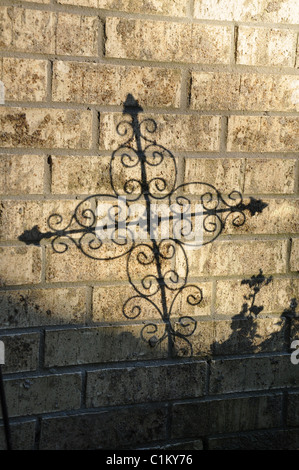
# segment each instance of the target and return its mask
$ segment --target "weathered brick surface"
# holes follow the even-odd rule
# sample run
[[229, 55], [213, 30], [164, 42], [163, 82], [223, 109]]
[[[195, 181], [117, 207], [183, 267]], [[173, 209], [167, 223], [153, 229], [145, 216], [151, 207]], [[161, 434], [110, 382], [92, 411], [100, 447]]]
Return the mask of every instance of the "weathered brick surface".
[[73, 14], [61, 13], [57, 15], [56, 38], [56, 53], [61, 55], [84, 56], [88, 57], [91, 56], [96, 56], [98, 52], [98, 18], [96, 17]]
[[296, 23], [299, 15], [298, 7], [297, 3], [292, 0], [280, 0], [272, 4], [264, 0], [258, 0], [252, 3], [249, 3], [244, 0], [240, 0], [237, 2], [233, 0], [228, 1], [224, 0], [217, 1], [215, 0], [195, 0], [194, 7], [194, 12], [195, 18], [201, 19], [227, 21], [261, 22], [278, 23], [284, 23], [289, 24]]
[[[286, 272], [287, 248], [286, 240], [273, 240], [270, 245], [267, 240], [251, 240], [246, 242], [242, 241], [216, 241], [193, 251], [192, 256], [189, 262], [190, 276], [204, 276], [208, 275], [212, 276], [227, 275], [242, 275], [258, 273], [261, 268], [265, 274], [273, 272], [282, 273]], [[181, 261], [179, 254], [177, 262]], [[221, 258], [221, 263], [218, 262]]]
[[55, 33], [54, 29], [55, 21], [55, 13], [48, 11], [25, 9], [11, 6], [9, 7], [2, 6], [0, 10], [0, 22], [1, 26], [0, 45], [0, 49], [8, 51], [18, 51], [49, 54], [55, 53]]
[[[0, 338], [5, 344], [4, 378], [14, 449], [145, 449], [173, 451], [212, 450], [298, 450], [298, 365], [291, 363], [292, 343], [299, 338], [298, 305], [298, 202], [299, 84], [296, 72], [298, 65], [298, 4], [295, 0], [187, 0], [6, 0], [0, 8], [0, 295]], [[203, 203], [206, 213], [203, 246], [183, 252], [180, 242], [162, 241], [159, 252], [148, 238], [134, 241], [107, 240], [99, 232], [101, 204], [116, 202], [118, 194], [141, 204], [138, 213], [144, 215], [147, 203], [191, 203], [192, 210]], [[262, 274], [272, 281], [256, 288], [254, 281]], [[3, 422], [0, 418], [0, 449], [6, 448]], [[33, 226], [43, 234], [40, 241], [29, 238]], [[136, 208], [128, 213], [127, 223], [138, 216]], [[138, 183], [146, 176], [148, 185]], [[137, 100], [141, 108], [130, 107]]]
[[107, 18], [106, 23], [106, 29], [107, 39], [105, 51], [107, 57], [118, 57], [142, 60], [150, 60], [179, 62], [202, 63], [213, 63], [226, 64], [230, 62], [231, 39], [231, 27], [216, 25], [189, 24], [138, 20], [131, 20], [120, 18]]
[[[153, 119], [158, 127], [155, 136], [158, 143], [164, 146], [171, 151], [215, 151], [219, 150], [220, 142], [220, 120], [219, 116], [196, 116], [184, 114], [162, 114], [155, 115], [145, 114], [144, 118]], [[122, 119], [121, 114], [115, 113], [102, 113], [102, 118], [100, 122], [100, 149], [114, 150], [124, 142], [125, 138], [118, 136], [115, 130], [116, 126]], [[150, 138], [150, 133], [144, 134]]]
[[1, 327], [8, 328], [15, 328], [34, 327], [42, 325], [46, 325], [76, 323], [84, 323], [86, 314], [86, 293], [84, 287], [71, 287], [67, 288], [53, 288], [28, 290], [18, 290], [2, 291], [0, 294], [0, 303], [2, 315], [1, 318]]
[[40, 449], [46, 450], [51, 449], [71, 450], [75, 448], [79, 450], [114, 449], [130, 448], [165, 439], [167, 431], [166, 423], [167, 419], [167, 410], [164, 404], [153, 408], [146, 406], [120, 409], [116, 409], [110, 412], [105, 411], [103, 412], [87, 413], [78, 415], [61, 417], [45, 418], [42, 422]]
[[271, 28], [256, 28], [248, 26], [240, 26], [238, 30], [238, 39], [236, 60], [238, 64], [260, 66], [281, 66], [294, 67], [295, 57], [296, 32], [292, 30], [288, 30]]
[[[39, 333], [27, 333], [23, 334], [19, 334], [7, 336], [0, 336], [5, 346], [5, 365], [2, 365], [3, 373], [21, 372], [28, 371], [33, 371], [37, 369], [39, 364]], [[1, 321], [1, 328], [5, 323]]]
[[10, 155], [0, 154], [0, 188], [1, 194], [6, 195], [38, 194], [42, 194], [44, 189], [44, 161], [41, 155]]
[[54, 63], [53, 80], [53, 101], [96, 104], [107, 105], [121, 105], [125, 100], [128, 93], [134, 94], [134, 96], [147, 106], [170, 107], [178, 107], [180, 98], [180, 72], [175, 70], [171, 70], [155, 68], [116, 66], [81, 62], [65, 62], [59, 61]]
[[25, 416], [47, 412], [63, 410], [72, 410], [80, 408], [81, 386], [81, 378], [80, 374], [52, 374], [52, 375], [6, 380], [7, 398], [7, 405], [10, 412], [10, 416], [18, 416], [23, 415]]
[[[141, 338], [142, 330], [142, 326], [138, 325], [124, 326], [98, 327], [69, 330], [55, 330], [46, 332], [45, 365], [48, 367], [68, 365], [98, 363], [123, 361], [156, 358], [164, 358], [167, 354], [167, 344], [163, 342], [155, 348]], [[164, 325], [158, 325], [158, 330], [161, 334], [164, 330]], [[64, 344], [69, 343], [70, 347], [66, 350]]]
[[87, 406], [92, 407], [111, 405], [132, 404], [146, 402], [162, 401], [170, 399], [196, 398], [203, 395], [205, 389], [206, 371], [206, 365], [203, 361], [198, 363], [185, 363], [181, 365], [155, 366], [150, 366], [138, 368], [109, 369], [87, 373]]
[[27, 284], [35, 284], [40, 282], [41, 278], [41, 248], [32, 246], [28, 247], [18, 246], [19, 247], [2, 246], [0, 250], [1, 267], [0, 272], [0, 286]]
[[[279, 411], [282, 396], [266, 396], [205, 401], [197, 403], [175, 404], [174, 409], [172, 427], [172, 437], [193, 437], [206, 434], [208, 432], [218, 433], [225, 432], [238, 432], [253, 429], [258, 429], [278, 426], [280, 424], [281, 414]], [[270, 416], [268, 412], [269, 408], [277, 411]]]
[[228, 151], [255, 152], [294, 152], [298, 151], [299, 145], [298, 133], [299, 125], [298, 117], [279, 117], [275, 116], [271, 117], [249, 116], [230, 116], [228, 123]]
[[299, 82], [298, 77], [291, 75], [263, 74], [248, 73], [204, 72], [193, 72], [192, 77], [191, 100], [191, 108], [198, 110], [236, 110], [259, 111], [298, 111], [298, 92]]
[[[0, 77], [4, 84], [5, 88], [5, 99], [8, 101], [46, 101], [47, 97], [47, 60], [24, 59], [7, 57], [2, 58], [2, 75]], [[15, 80], [17, 76], [19, 80]]]
[[90, 111], [85, 111], [57, 109], [11, 108], [4, 107], [0, 107], [0, 121], [1, 125], [0, 138], [0, 146], [8, 148], [18, 147], [51, 148], [71, 148], [88, 149], [91, 144], [91, 123], [92, 119]]
[[288, 354], [283, 356], [275, 356], [262, 358], [240, 359], [217, 360], [213, 362], [211, 366], [210, 389], [212, 394], [223, 393], [231, 393], [235, 392], [271, 389], [286, 387], [298, 383], [298, 376], [296, 368], [291, 362]]
[[[260, 290], [257, 294], [255, 300], [255, 304], [263, 307], [262, 313], [278, 313], [282, 314], [284, 310], [288, 308], [291, 299], [297, 296], [299, 285], [298, 279], [291, 279], [283, 278], [281, 279], [273, 279], [267, 286], [261, 286]], [[251, 305], [251, 299], [248, 299], [248, 295], [253, 293], [251, 288], [246, 284], [242, 284], [242, 279], [238, 280], [218, 280], [216, 286], [216, 297], [215, 308], [218, 313], [232, 316], [242, 312], [244, 304]], [[235, 295], [231, 295], [232, 291]]]

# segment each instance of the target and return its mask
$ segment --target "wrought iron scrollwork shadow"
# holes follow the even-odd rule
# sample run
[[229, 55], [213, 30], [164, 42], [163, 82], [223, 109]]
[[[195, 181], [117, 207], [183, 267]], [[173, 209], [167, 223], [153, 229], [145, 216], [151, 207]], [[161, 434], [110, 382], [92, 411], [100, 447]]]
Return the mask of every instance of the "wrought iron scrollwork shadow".
[[[172, 350], [177, 340], [184, 345], [184, 354], [192, 355], [193, 351], [191, 338], [197, 328], [197, 322], [192, 316], [184, 314], [184, 303], [190, 307], [198, 306], [202, 300], [202, 290], [194, 284], [188, 284], [189, 267], [187, 254], [190, 247], [198, 247], [213, 242], [222, 232], [229, 220], [235, 228], [244, 225], [247, 211], [251, 216], [262, 211], [267, 206], [263, 201], [250, 198], [249, 203], [245, 204], [240, 192], [234, 190], [225, 198], [213, 185], [203, 182], [190, 182], [177, 185], [177, 171], [176, 160], [172, 153], [163, 146], [158, 144], [154, 137], [158, 125], [153, 118], [140, 119], [141, 107], [132, 95], [128, 95], [122, 112], [126, 117], [116, 127], [117, 134], [125, 140], [111, 155], [109, 173], [112, 193], [91, 195], [78, 204], [69, 222], [65, 225], [61, 214], [52, 214], [48, 219], [49, 232], [41, 233], [36, 225], [18, 238], [28, 244], [38, 244], [44, 239], [50, 239], [54, 252], [65, 253], [71, 241], [86, 257], [102, 261], [127, 256], [127, 278], [136, 293], [123, 304], [123, 314], [125, 318], [137, 320], [148, 309], [154, 309], [164, 326], [162, 333], [155, 322], [147, 323], [142, 330], [141, 337], [153, 347], [167, 339]], [[196, 220], [201, 220], [203, 236], [200, 240], [190, 241], [188, 236], [196, 231]], [[154, 213], [153, 209], [161, 202], [172, 209], [165, 215]], [[171, 223], [172, 235], [163, 235], [163, 230], [166, 220]], [[105, 236], [108, 232], [111, 249], [108, 256], [104, 248]], [[137, 202], [141, 207], [137, 220], [134, 216], [132, 208]], [[136, 235], [137, 226], [145, 236], [141, 243]], [[107, 202], [110, 207], [104, 218], [101, 210]], [[196, 194], [199, 204], [195, 204], [190, 194]], [[140, 276], [137, 283], [134, 275], [139, 268]], [[158, 230], [162, 231], [161, 240], [156, 235]]]

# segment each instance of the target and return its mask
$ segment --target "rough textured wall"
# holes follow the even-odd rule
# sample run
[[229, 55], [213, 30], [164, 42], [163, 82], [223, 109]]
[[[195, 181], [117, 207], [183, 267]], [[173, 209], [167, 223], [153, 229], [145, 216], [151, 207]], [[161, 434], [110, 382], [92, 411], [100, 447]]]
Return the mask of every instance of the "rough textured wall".
[[[295, 0], [132, 0], [48, 0], [2, 1], [0, 8], [0, 78], [5, 88], [5, 101], [0, 107], [0, 243], [0, 305], [1, 339], [5, 345], [5, 386], [12, 433], [12, 444], [15, 449], [163, 448], [180, 449], [299, 449], [299, 365], [291, 363], [291, 343], [299, 337], [298, 311], [299, 226], [298, 177], [299, 117], [298, 39], [299, 3]], [[89, 196], [111, 193], [110, 156], [127, 138], [116, 130], [118, 122], [131, 117], [122, 115], [124, 102], [131, 93], [144, 110], [137, 117], [154, 119], [157, 126], [154, 139], [175, 156], [177, 184], [197, 181], [215, 187], [221, 195], [220, 209], [238, 204], [237, 190], [244, 198], [236, 220], [232, 211], [214, 241], [187, 253], [188, 258], [162, 256], [164, 262], [172, 261], [182, 273], [188, 264], [188, 280], [197, 290], [197, 296], [179, 300], [171, 314], [171, 324], [157, 314], [156, 304], [148, 302], [145, 309], [136, 301], [134, 315], [124, 315], [123, 306], [136, 292], [134, 286], [148, 275], [146, 263], [132, 257], [134, 282], [129, 283], [127, 257], [96, 261], [69, 239], [69, 248], [41, 235], [67, 226], [80, 202]], [[200, 185], [188, 187], [185, 193], [191, 201], [208, 203]], [[113, 170], [115, 181], [124, 189], [125, 168], [117, 164]], [[173, 178], [173, 166], [166, 164], [161, 171], [159, 183]], [[36, 226], [37, 239], [29, 240], [21, 236]], [[108, 258], [113, 251], [109, 243], [103, 247]], [[207, 226], [212, 231], [220, 221], [215, 213], [215, 224]], [[193, 319], [182, 328], [184, 317]], [[168, 289], [170, 297], [179, 291]], [[5, 448], [3, 432], [0, 445]], [[88, 225], [83, 217], [81, 228]]]

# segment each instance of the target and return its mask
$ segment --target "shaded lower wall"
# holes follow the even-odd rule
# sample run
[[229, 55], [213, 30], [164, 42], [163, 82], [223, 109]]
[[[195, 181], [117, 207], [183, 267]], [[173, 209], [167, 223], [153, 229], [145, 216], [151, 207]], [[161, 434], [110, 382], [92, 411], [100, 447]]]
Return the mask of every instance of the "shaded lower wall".
[[[182, 449], [187, 450], [244, 449], [299, 449], [299, 364], [291, 363], [291, 342], [298, 338], [299, 324], [289, 308], [283, 316], [274, 318], [256, 318], [243, 314], [236, 315], [233, 320], [199, 320], [192, 341], [195, 352], [193, 357], [184, 357], [184, 351], [179, 343], [175, 343], [170, 354], [167, 342], [152, 346], [139, 337], [144, 325], [108, 326], [49, 326], [43, 329], [37, 326], [25, 331], [20, 327], [2, 334], [8, 360], [3, 368], [13, 449]], [[1, 437], [1, 448], [6, 449], [3, 431]], [[163, 323], [158, 328], [165, 329]]]

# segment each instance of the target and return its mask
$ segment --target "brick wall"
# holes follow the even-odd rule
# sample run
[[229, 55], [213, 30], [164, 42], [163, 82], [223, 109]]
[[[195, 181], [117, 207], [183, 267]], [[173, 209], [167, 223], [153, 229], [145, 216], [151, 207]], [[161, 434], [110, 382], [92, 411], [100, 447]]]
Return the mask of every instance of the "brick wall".
[[[3, 368], [14, 449], [166, 448], [171, 449], [299, 449], [299, 365], [291, 364], [291, 343], [298, 338], [299, 267], [298, 192], [299, 103], [298, 44], [299, 4], [294, 0], [248, 2], [244, 0], [41, 0], [15, 1], [3, 0], [0, 7], [0, 79], [5, 85], [5, 102], [0, 107], [0, 310], [1, 339], [5, 345], [6, 364]], [[50, 214], [61, 214], [67, 225], [80, 201], [93, 194], [111, 194], [109, 167], [111, 154], [124, 140], [116, 131], [127, 95], [132, 94], [144, 110], [143, 116], [156, 120], [156, 140], [176, 156], [178, 183], [200, 181], [215, 186], [225, 199], [233, 189], [243, 194], [245, 204], [251, 197], [265, 202], [264, 211], [247, 215], [245, 225], [227, 224], [216, 241], [188, 253], [190, 282], [202, 289], [203, 300], [196, 306], [179, 304], [173, 314], [178, 329], [182, 313], [194, 317], [197, 326], [191, 337], [192, 355], [184, 354], [184, 339], [178, 336], [170, 349], [168, 341], [144, 341], [145, 324], [149, 321], [156, 325], [152, 338], [161, 338], [165, 325], [153, 307], [135, 319], [126, 319], [121, 308], [136, 292], [128, 281], [126, 257], [107, 261], [88, 258], [73, 244], [63, 253], [57, 253], [49, 240], [27, 245], [18, 237], [35, 225], [44, 234]], [[253, 299], [252, 281], [260, 272], [268, 281], [259, 286]], [[196, 202], [201, 193], [190, 186], [189, 196]], [[259, 309], [258, 315], [249, 310], [250, 298]], [[136, 266], [136, 279], [141, 281], [145, 271]], [[171, 179], [171, 167], [164, 167], [163, 177]], [[0, 445], [6, 448], [2, 425]], [[120, 168], [115, 179], [121, 181], [123, 174]]]

